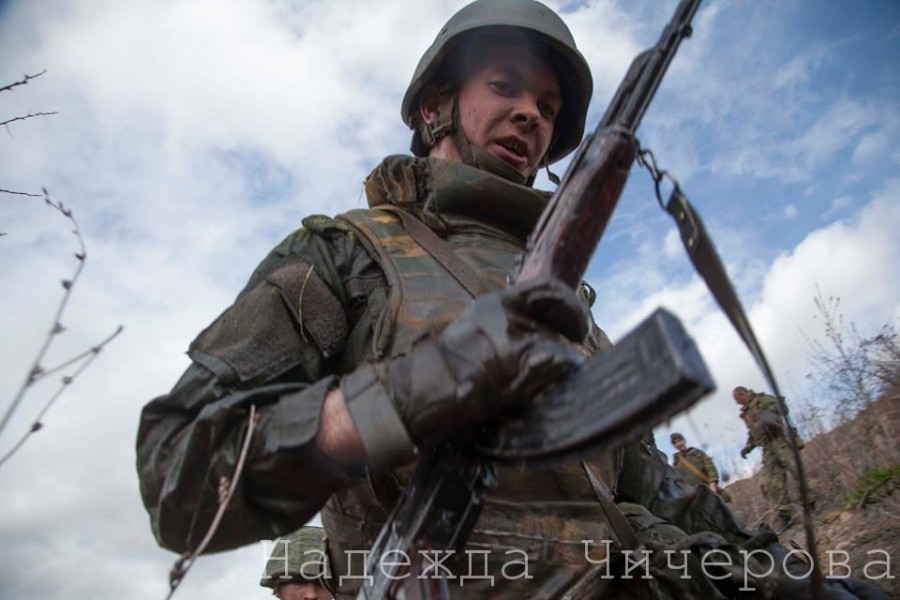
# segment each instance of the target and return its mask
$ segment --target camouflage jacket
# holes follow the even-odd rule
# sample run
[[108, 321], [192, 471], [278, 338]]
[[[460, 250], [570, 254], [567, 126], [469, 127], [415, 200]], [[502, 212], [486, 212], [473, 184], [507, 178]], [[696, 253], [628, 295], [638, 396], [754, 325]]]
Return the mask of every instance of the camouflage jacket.
[[[207, 551], [217, 551], [276, 537], [299, 528], [321, 509], [328, 538], [330, 565], [337, 576], [352, 573], [344, 555], [367, 550], [408, 479], [412, 465], [385, 473], [372, 473], [363, 465], [348, 469], [319, 452], [314, 442], [324, 396], [340, 377], [365, 362], [403, 350], [405, 341], [385, 330], [403, 324], [402, 311], [418, 319], [414, 305], [398, 306], [392, 297], [392, 283], [376, 247], [378, 232], [363, 233], [353, 216], [347, 219], [310, 217], [267, 256], [233, 304], [189, 346], [192, 363], [171, 391], [144, 406], [137, 438], [137, 466], [142, 497], [158, 543], [179, 553], [194, 548], [202, 540], [218, 507], [218, 485], [233, 475], [253, 404], [259, 414], [241, 479]], [[477, 552], [516, 551], [527, 555], [530, 579], [500, 579], [497, 570], [507, 566], [504, 555], [475, 556], [476, 575], [497, 576], [496, 585], [475, 577], [453, 597], [558, 597], [592, 567], [582, 540], [597, 541], [589, 556], [596, 561], [604, 540], [616, 541], [584, 469], [589, 468], [614, 492], [617, 501], [645, 507], [632, 523], [641, 539], [662, 522], [686, 533], [710, 532], [724, 543], [739, 544], [753, 537], [739, 527], [725, 504], [706, 487], [689, 487], [648, 437], [613, 454], [588, 456], [583, 464], [561, 465], [549, 470], [500, 470], [500, 484], [478, 522], [469, 545]], [[547, 196], [462, 165], [439, 160], [390, 157], [366, 180], [370, 203], [403, 201], [481, 271], [510, 266], [542, 209]], [[609, 343], [596, 326], [585, 346], [592, 352]], [[428, 327], [441, 327], [453, 314], [444, 310], [427, 318]], [[340, 586], [339, 597], [347, 597], [356, 581]], [[382, 211], [365, 212], [363, 216], [377, 218]]]
[[784, 439], [785, 435], [781, 418], [778, 411], [777, 402], [773, 396], [763, 393], [753, 392], [746, 404], [742, 406], [740, 415], [748, 430], [748, 437], [745, 449], [752, 449], [774, 440]]
[[687, 483], [694, 485], [702, 483], [707, 484], [718, 483], [719, 477], [717, 470], [711, 458], [704, 452], [696, 448], [690, 447], [683, 451], [677, 452], [673, 459], [673, 465], [679, 472]]

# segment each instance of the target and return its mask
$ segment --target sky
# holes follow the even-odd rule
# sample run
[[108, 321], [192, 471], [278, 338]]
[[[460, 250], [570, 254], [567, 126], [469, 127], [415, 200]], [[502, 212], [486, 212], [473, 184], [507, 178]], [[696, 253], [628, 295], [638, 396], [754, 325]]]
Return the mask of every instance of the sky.
[[[0, 0], [0, 87], [46, 69], [47, 74], [0, 95], [0, 121], [40, 110], [59, 114], [11, 123], [0, 135], [0, 189], [39, 194], [42, 187], [73, 210], [87, 245], [87, 259], [45, 366], [96, 344], [122, 324], [125, 330], [69, 388], [43, 420], [44, 425], [0, 471], [0, 598], [163, 599], [174, 554], [156, 547], [139, 496], [132, 449], [142, 404], [169, 390], [189, 362], [184, 352], [194, 336], [228, 306], [258, 262], [306, 216], [364, 206], [362, 180], [384, 155], [408, 152], [410, 134], [399, 118], [400, 100], [419, 57], [461, 1], [139, 0], [29, 1]], [[789, 402], [822, 402], [809, 373], [809, 340], [822, 339], [813, 297], [840, 297], [843, 317], [866, 333], [900, 321], [900, 4], [887, 0], [708, 0], [695, 18], [695, 35], [682, 46], [640, 130], [639, 138], [677, 178], [705, 219]], [[759, 461], [735, 458], [746, 436], [729, 392], [737, 384], [763, 389], [763, 378], [691, 269], [670, 218], [658, 209], [649, 175], [635, 167], [616, 213], [585, 277], [599, 292], [593, 316], [615, 341], [661, 305], [679, 316], [699, 346], [719, 388], [690, 412], [656, 429], [660, 448], [669, 454], [668, 432], [680, 430], [691, 444], [708, 449], [725, 469], [746, 473]], [[76, 263], [77, 243], [66, 220], [37, 198], [0, 194], [0, 385], [0, 409], [7, 409], [39, 349]], [[596, 78], [588, 123], [596, 123], [633, 56], [655, 40], [677, 3], [673, 0], [546, 1], [566, 19]], [[269, 545], [262, 544], [199, 559], [176, 598], [269, 598], [257, 582]], [[0, 440], [0, 452], [11, 448], [55, 389], [43, 383], [30, 389]]]

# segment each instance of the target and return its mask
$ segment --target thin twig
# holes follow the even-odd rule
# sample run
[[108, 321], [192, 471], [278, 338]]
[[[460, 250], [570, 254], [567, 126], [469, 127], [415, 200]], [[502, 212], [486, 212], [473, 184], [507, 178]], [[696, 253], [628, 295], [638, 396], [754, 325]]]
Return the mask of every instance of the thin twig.
[[[80, 251], [74, 255], [79, 261], [71, 279], [61, 281], [65, 292], [54, 317], [52, 326], [42, 346], [32, 364], [22, 384], [0, 423], [0, 436], [23, 398], [27, 390], [45, 371], [41, 364], [55, 336], [61, 333], [65, 330], [60, 321], [62, 315], [70, 298], [72, 290], [84, 267], [86, 256], [86, 250], [83, 238], [77, 223], [70, 209], [64, 206], [62, 202], [55, 202], [50, 197], [48, 192], [44, 187], [43, 191], [45, 203], [58, 211], [71, 221], [74, 228], [72, 232], [78, 239]], [[56, 371], [55, 367], [49, 371]]]
[[[9, 125], [14, 122], [41, 116], [49, 116], [59, 114], [55, 111], [49, 112], [41, 112], [33, 113], [30, 111], [25, 115], [16, 117], [0, 122], [0, 126], [5, 127], [9, 135], [12, 135]], [[17, 86], [25, 85], [31, 80], [41, 76], [46, 73], [46, 68], [39, 73], [32, 75], [25, 74], [22, 79], [6, 86], [0, 87], [0, 92], [13, 90]]]
[[32, 79], [34, 79], [43, 75], [47, 72], [45, 69], [40, 72], [36, 74], [32, 75], [25, 74], [22, 80], [13, 83], [0, 88], [0, 92], [9, 91], [16, 87], [21, 85], [25, 85]]
[[[74, 381], [96, 358], [102, 349], [117, 336], [118, 336], [124, 328], [120, 325], [114, 333], [86, 352], [81, 354], [78, 358], [88, 357], [71, 375], [62, 376], [60, 386], [38, 414], [28, 431], [19, 440], [9, 452], [0, 459], [0, 468], [20, 449], [30, 436], [43, 428], [43, 424], [42, 419], [56, 401], [62, 394]], [[66, 364], [70, 364], [74, 359]]]
[[18, 116], [8, 120], [0, 122], [0, 126], [4, 126], [7, 130], [8, 133], [11, 133], [8, 125], [14, 122], [25, 120], [31, 118], [42, 116], [49, 116], [59, 114], [55, 110], [50, 112], [40, 112], [34, 113], [30, 112], [27, 114], [22, 116]]
[[58, 365], [47, 370], [44, 370], [34, 376], [33, 382], [37, 381], [51, 375], [80, 360], [91, 355], [91, 360], [101, 351], [104, 346], [121, 333], [123, 326], [119, 325], [114, 333], [109, 336], [99, 344], [92, 347]]
[[[0, 189], [0, 193], [3, 193], [15, 195], [20, 195], [30, 197], [43, 197], [39, 194], [35, 194], [23, 192], [8, 190], [4, 189]], [[0, 232], [0, 236], [4, 236], [8, 233], [4, 232]]]
[[204, 538], [194, 551], [181, 555], [174, 565], [170, 573], [170, 590], [165, 600], [171, 599], [197, 558], [206, 548], [213, 537], [218, 527], [236, 488], [248, 453], [255, 426], [258, 419], [255, 405], [251, 405], [248, 420], [248, 425], [241, 451], [235, 470], [230, 481], [223, 477], [220, 483], [219, 496], [219, 507]]
[[0, 193], [4, 193], [16, 195], [21, 195], [31, 197], [37, 197], [39, 198], [43, 196], [40, 194], [35, 194], [23, 192], [8, 190], [4, 189], [0, 189]]

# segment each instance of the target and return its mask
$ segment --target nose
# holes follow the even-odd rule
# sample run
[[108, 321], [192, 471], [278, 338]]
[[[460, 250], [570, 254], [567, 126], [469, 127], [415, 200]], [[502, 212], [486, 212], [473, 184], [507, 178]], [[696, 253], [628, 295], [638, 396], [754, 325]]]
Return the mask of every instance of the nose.
[[539, 122], [541, 115], [537, 100], [529, 95], [525, 94], [520, 97], [513, 108], [512, 115], [512, 119], [518, 124], [523, 125], [529, 128], [533, 128]]

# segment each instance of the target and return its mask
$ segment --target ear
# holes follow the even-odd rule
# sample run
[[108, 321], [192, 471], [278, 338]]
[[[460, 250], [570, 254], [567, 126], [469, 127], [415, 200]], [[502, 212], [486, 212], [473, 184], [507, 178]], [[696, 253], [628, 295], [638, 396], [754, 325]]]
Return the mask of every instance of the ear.
[[439, 88], [433, 84], [429, 84], [423, 88], [420, 95], [419, 104], [419, 109], [423, 122], [430, 124], [435, 123], [439, 115], [440, 99]]

